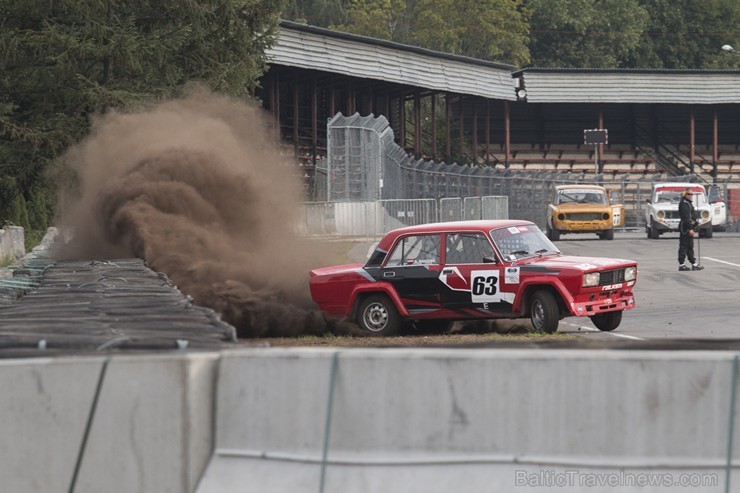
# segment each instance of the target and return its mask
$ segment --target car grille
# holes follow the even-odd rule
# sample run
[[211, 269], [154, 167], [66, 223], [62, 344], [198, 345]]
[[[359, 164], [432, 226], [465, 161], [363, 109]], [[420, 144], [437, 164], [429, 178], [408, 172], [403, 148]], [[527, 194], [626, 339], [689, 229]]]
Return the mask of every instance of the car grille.
[[624, 282], [625, 280], [625, 268], [610, 271], [606, 271], [600, 272], [600, 279], [599, 284], [600, 286], [607, 285]]
[[566, 220], [579, 221], [594, 221], [602, 219], [602, 213], [598, 212], [590, 212], [588, 213], [566, 213]]
[[666, 210], [664, 211], [665, 215], [665, 219], [680, 219], [679, 211], [675, 210]]

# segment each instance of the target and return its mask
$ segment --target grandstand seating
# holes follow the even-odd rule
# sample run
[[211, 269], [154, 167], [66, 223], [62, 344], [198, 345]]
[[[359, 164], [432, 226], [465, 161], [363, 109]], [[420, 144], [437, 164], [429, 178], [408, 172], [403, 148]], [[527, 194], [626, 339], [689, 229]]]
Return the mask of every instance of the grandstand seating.
[[[541, 146], [537, 145], [516, 143], [510, 146], [509, 169], [546, 172], [550, 171], [584, 173], [595, 173], [596, 169], [595, 152], [594, 146], [574, 144], [550, 144]], [[605, 145], [602, 157], [602, 172], [606, 175], [621, 175], [627, 173], [635, 173], [643, 175], [660, 173], [666, 171], [657, 166], [655, 157], [644, 154], [627, 144], [616, 144], [614, 145]], [[502, 145], [497, 144], [488, 146], [488, 155], [485, 154], [485, 146], [480, 146], [480, 157], [479, 162], [492, 164], [498, 167], [505, 167], [505, 152]]]

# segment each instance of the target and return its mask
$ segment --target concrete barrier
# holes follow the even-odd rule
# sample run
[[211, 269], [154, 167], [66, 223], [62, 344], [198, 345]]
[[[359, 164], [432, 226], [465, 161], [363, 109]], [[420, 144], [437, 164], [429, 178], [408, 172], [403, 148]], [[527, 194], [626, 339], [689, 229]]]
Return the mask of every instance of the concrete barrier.
[[740, 475], [733, 474], [728, 488], [725, 474], [728, 461], [737, 471], [740, 437], [731, 417], [738, 384], [736, 354], [722, 351], [617, 351], [517, 349], [350, 349], [254, 348], [216, 352], [0, 360], [0, 437], [0, 485], [8, 492], [173, 492], [177, 493], [284, 492], [513, 492], [520, 491], [615, 492], [736, 491]]
[[[94, 493], [167, 492], [188, 493], [194, 490], [212, 452], [213, 394], [219, 353], [192, 354], [184, 355], [146, 356], [116, 356], [108, 362], [102, 357], [0, 360], [0, 394], [2, 398], [0, 429], [3, 446], [0, 450], [0, 483], [2, 491], [24, 493], [85, 492]], [[97, 393], [97, 406], [91, 415]], [[84, 441], [89, 426], [88, 439]]]
[[23, 227], [15, 226], [4, 226], [0, 231], [0, 261], [11, 262], [17, 259], [22, 258], [25, 254], [24, 230]]
[[[275, 349], [225, 353], [220, 372], [217, 412], [216, 451], [197, 493], [220, 493], [250, 491], [317, 492], [323, 477], [326, 492], [489, 491], [674, 491], [691, 481], [692, 491], [721, 492], [727, 456], [733, 376], [733, 354], [720, 352], [446, 349], [342, 349], [337, 359], [332, 393], [330, 388], [334, 350]], [[740, 449], [736, 432], [732, 444], [735, 458]], [[322, 453], [328, 435], [326, 462]]]

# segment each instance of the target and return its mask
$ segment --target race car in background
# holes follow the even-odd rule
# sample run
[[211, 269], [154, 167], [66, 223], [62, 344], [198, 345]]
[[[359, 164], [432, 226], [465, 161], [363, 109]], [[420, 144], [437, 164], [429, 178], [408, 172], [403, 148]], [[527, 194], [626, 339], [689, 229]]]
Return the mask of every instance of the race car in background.
[[613, 190], [607, 191], [604, 187], [596, 185], [560, 185], [555, 188], [553, 196], [548, 206], [546, 231], [549, 239], [557, 242], [562, 234], [573, 233], [596, 233], [600, 239], [613, 240], [615, 228], [623, 227], [625, 220], [623, 203], [619, 196], [620, 190]]
[[316, 269], [310, 271], [310, 289], [313, 300], [329, 315], [348, 318], [369, 334], [391, 335], [410, 327], [425, 330], [445, 330], [456, 320], [529, 318], [535, 331], [556, 332], [560, 320], [565, 317], [589, 317], [594, 325], [602, 331], [613, 331], [621, 323], [623, 311], [635, 307], [633, 290], [637, 274], [637, 263], [631, 260], [563, 255], [533, 222], [518, 220], [489, 220], [438, 223], [406, 227], [389, 232], [381, 240], [366, 262]]
[[713, 237], [712, 220], [712, 209], [708, 201], [704, 185], [693, 183], [669, 182], [663, 183], [654, 183], [645, 210], [645, 223], [647, 238], [656, 239], [662, 234], [668, 232], [678, 232], [680, 219], [678, 209], [682, 194], [687, 189], [691, 189], [693, 193], [693, 204], [697, 215], [696, 219], [699, 231], [699, 236], [709, 238]]

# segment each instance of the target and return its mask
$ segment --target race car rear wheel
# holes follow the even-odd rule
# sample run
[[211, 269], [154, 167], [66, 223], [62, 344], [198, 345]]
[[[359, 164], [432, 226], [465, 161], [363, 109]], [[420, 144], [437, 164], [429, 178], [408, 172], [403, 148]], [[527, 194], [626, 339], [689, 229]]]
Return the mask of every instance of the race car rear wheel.
[[560, 316], [558, 305], [554, 296], [551, 292], [544, 290], [538, 290], [533, 294], [530, 304], [530, 317], [532, 325], [535, 331], [539, 332], [554, 333], [558, 328]]
[[357, 319], [357, 323], [363, 330], [367, 331], [373, 335], [382, 336], [387, 336], [394, 335], [399, 329], [401, 325], [401, 318], [392, 301], [386, 295], [371, 295], [361, 303]]
[[601, 331], [611, 331], [615, 329], [620, 325], [622, 318], [622, 311], [614, 311], [610, 312], [602, 313], [589, 317], [594, 325]]

